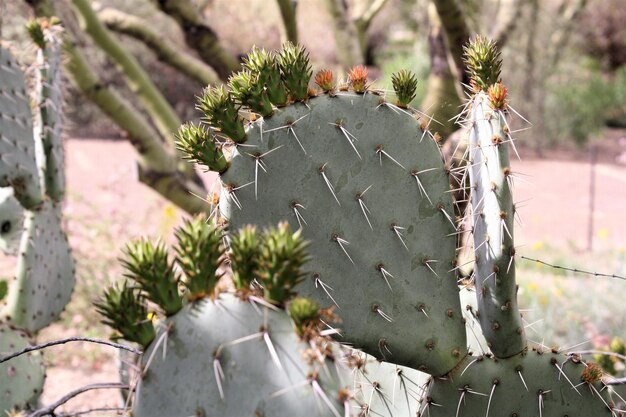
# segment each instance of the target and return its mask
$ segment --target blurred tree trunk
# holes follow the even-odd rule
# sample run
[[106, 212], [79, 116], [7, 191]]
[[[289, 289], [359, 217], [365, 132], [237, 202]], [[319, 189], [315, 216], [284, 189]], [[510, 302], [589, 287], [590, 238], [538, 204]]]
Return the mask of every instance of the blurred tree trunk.
[[298, 0], [277, 0], [284, 26], [285, 34], [283, 41], [289, 41], [295, 44], [299, 43], [298, 42], [298, 32], [296, 14]]
[[427, 83], [427, 91], [421, 105], [422, 111], [435, 119], [430, 128], [439, 132], [445, 139], [456, 130], [455, 123], [451, 119], [458, 114], [461, 104], [460, 94], [458, 90], [460, 86], [456, 77], [453, 73], [448, 58], [448, 50], [445, 39], [444, 31], [435, 6], [431, 3], [429, 7], [429, 22], [430, 26], [428, 40], [431, 66]]
[[372, 21], [385, 5], [388, 0], [360, 0], [354, 5], [352, 13], [347, 0], [326, 0], [327, 9], [331, 17], [336, 45], [336, 53], [338, 61], [344, 68], [348, 68], [365, 63], [368, 39], [367, 33]]
[[[457, 0], [432, 0], [431, 4], [435, 7], [438, 15], [439, 25], [442, 26], [445, 33], [446, 43], [448, 48], [447, 52], [455, 64], [455, 68], [451, 69], [463, 83], [468, 84], [467, 74], [463, 57], [463, 48], [470, 38], [470, 30], [465, 16]], [[434, 14], [430, 10], [431, 6], [429, 6], [429, 17]]]
[[227, 80], [229, 75], [240, 68], [238, 60], [227, 51], [224, 48], [217, 35], [205, 20], [201, 11], [194, 4], [191, 0], [152, 0], [157, 7], [176, 21], [183, 31], [187, 45], [198, 53], [202, 60], [213, 68], [222, 80]]

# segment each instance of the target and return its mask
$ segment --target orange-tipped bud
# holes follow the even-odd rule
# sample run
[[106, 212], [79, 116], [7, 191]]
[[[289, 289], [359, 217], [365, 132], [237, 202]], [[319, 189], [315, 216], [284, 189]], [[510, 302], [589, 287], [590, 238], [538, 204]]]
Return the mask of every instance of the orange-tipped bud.
[[332, 71], [327, 69], [323, 69], [318, 71], [315, 77], [315, 84], [325, 92], [332, 92], [335, 88]]
[[582, 381], [592, 384], [598, 381], [602, 378], [602, 371], [601, 367], [597, 364], [593, 362], [587, 362], [585, 368], [582, 373], [581, 378]]
[[493, 84], [488, 88], [487, 92], [491, 106], [495, 109], [500, 110], [506, 110], [507, 106], [507, 97], [508, 89], [500, 82], [496, 82], [498, 83]]
[[366, 67], [362, 65], [358, 65], [350, 69], [348, 75], [349, 83], [352, 88], [354, 92], [360, 93], [364, 93], [367, 88], [367, 81], [368, 71]]

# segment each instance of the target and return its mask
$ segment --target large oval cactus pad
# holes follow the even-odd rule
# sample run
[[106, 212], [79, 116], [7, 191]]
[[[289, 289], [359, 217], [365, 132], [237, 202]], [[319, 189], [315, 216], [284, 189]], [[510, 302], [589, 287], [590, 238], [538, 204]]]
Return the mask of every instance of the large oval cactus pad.
[[336, 303], [344, 342], [348, 342], [379, 358], [439, 375], [451, 370], [466, 352], [466, 342], [455, 274], [451, 272], [455, 258], [455, 244], [452, 202], [448, 177], [437, 145], [411, 113], [381, 103], [382, 97], [372, 94], [338, 93], [336, 97], [322, 96], [278, 110], [273, 117], [251, 124], [246, 142], [235, 149], [230, 168], [221, 176], [224, 188], [220, 202], [221, 211], [234, 230], [250, 223], [265, 227], [286, 219], [293, 228], [304, 227], [303, 236], [311, 242], [309, 252], [313, 258], [307, 265], [310, 278], [297, 289], [305, 295], [316, 298], [324, 305]]

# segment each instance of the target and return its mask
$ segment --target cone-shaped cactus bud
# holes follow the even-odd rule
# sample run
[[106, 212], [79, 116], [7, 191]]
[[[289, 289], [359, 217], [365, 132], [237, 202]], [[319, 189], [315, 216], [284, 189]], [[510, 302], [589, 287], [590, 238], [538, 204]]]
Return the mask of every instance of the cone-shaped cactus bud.
[[221, 247], [222, 235], [220, 230], [212, 223], [199, 217], [185, 222], [175, 233], [179, 245], [175, 246], [176, 260], [185, 275], [185, 284], [187, 288], [187, 298], [192, 301], [214, 295], [216, 285], [223, 273], [217, 272], [223, 260], [223, 251]]
[[308, 330], [315, 330], [320, 318], [319, 305], [312, 299], [304, 297], [295, 297], [289, 304], [288, 308], [289, 314], [296, 328], [298, 335], [302, 336], [308, 332]]
[[605, 352], [597, 353], [592, 356], [595, 362], [601, 367], [603, 371], [609, 374], [616, 374], [615, 362], [615, 358]]
[[46, 45], [45, 37], [42, 25], [47, 25], [47, 21], [44, 21], [33, 19], [27, 23], [26, 28], [29, 35], [31, 39], [39, 48], [44, 49]]
[[254, 47], [250, 53], [244, 59], [244, 67], [250, 71], [254, 75], [258, 77], [258, 81], [261, 86], [265, 86], [269, 100], [275, 105], [281, 107], [286, 105], [288, 100], [288, 94], [285, 86], [281, 78], [280, 71], [273, 53]]
[[501, 55], [495, 41], [482, 36], [478, 35], [464, 47], [464, 58], [470, 77], [471, 84], [475, 92], [482, 91], [486, 91], [488, 87], [500, 81], [501, 68], [502, 64]]
[[125, 257], [121, 262], [126, 270], [125, 276], [136, 282], [147, 298], [161, 307], [166, 315], [170, 316], [182, 309], [182, 301], [178, 293], [178, 284], [179, 280], [169, 259], [165, 245], [160, 242], [155, 244], [144, 239], [126, 245]]
[[260, 253], [260, 242], [256, 227], [247, 225], [232, 235], [230, 242], [230, 250], [229, 257], [233, 273], [233, 282], [236, 289], [245, 293], [249, 292], [250, 286], [256, 275]]
[[368, 87], [367, 83], [368, 71], [366, 67], [362, 65], [358, 65], [351, 68], [348, 73], [348, 78], [349, 84], [353, 91], [357, 93], [364, 93]]
[[128, 282], [124, 282], [121, 287], [119, 285], [113, 286], [105, 290], [103, 298], [94, 303], [99, 314], [103, 316], [102, 322], [120, 333], [113, 338], [123, 339], [140, 344], [144, 348], [148, 346], [155, 337], [155, 332], [153, 324], [148, 318], [148, 313], [145, 300], [142, 296], [137, 293], [137, 290], [129, 286]]
[[581, 380], [589, 384], [593, 384], [601, 379], [603, 374], [602, 369], [599, 365], [593, 362], [587, 362], [584, 370], [581, 375]]
[[499, 110], [507, 110], [507, 97], [508, 89], [501, 82], [497, 82], [489, 87], [487, 91], [488, 98], [491, 105], [494, 109]]
[[213, 139], [210, 131], [201, 125], [197, 126], [192, 122], [182, 124], [178, 131], [176, 144], [178, 149], [184, 154], [184, 158], [196, 163], [204, 165], [210, 170], [220, 173], [224, 173], [230, 166], [223, 153], [220, 145], [217, 145]]
[[397, 99], [397, 105], [400, 107], [405, 108], [412, 102], [416, 95], [417, 84], [418, 82], [416, 77], [413, 72], [402, 69], [397, 73], [392, 74], [392, 83]]
[[322, 69], [316, 73], [315, 78], [315, 84], [326, 93], [333, 93], [335, 89], [335, 84], [332, 71], [327, 69]]
[[306, 251], [308, 243], [301, 238], [301, 230], [293, 233], [287, 222], [279, 223], [278, 228], [272, 228], [264, 232], [262, 239], [257, 276], [263, 286], [265, 298], [269, 301], [280, 305], [287, 301], [294, 293], [293, 288], [304, 279], [305, 274], [302, 268], [308, 257]]
[[305, 48], [299, 45], [295, 45], [290, 42], [286, 42], [281, 50], [278, 54], [277, 59], [282, 78], [293, 100], [298, 101], [306, 100], [308, 97], [308, 85], [312, 72], [309, 60], [309, 55]]
[[241, 104], [246, 106], [265, 117], [271, 116], [273, 113], [272, 105], [264, 88], [264, 85], [259, 82], [259, 78], [257, 74], [252, 74], [248, 69], [237, 73], [230, 77], [229, 84], [233, 95]]
[[209, 86], [204, 89], [202, 96], [199, 99], [198, 108], [206, 115], [208, 123], [213, 127], [217, 129], [237, 143], [243, 143], [246, 139], [246, 135], [242, 120], [239, 116], [238, 111], [230, 93], [223, 86], [215, 87]]

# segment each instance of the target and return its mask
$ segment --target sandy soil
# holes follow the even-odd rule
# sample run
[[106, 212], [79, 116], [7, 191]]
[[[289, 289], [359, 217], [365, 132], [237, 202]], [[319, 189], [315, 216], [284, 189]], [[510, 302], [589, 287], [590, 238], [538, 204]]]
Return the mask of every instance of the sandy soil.
[[[108, 236], [110, 249], [119, 252], [124, 242], [133, 237], [164, 232], [179, 222], [182, 214], [150, 190], [134, 180], [134, 151], [125, 141], [83, 140], [67, 141], [68, 199], [66, 207], [67, 227], [72, 245], [79, 254], [96, 258], [102, 254], [92, 252], [102, 249], [100, 236]], [[586, 249], [589, 214], [589, 191], [590, 165], [584, 161], [524, 159], [512, 163], [518, 178], [516, 182], [516, 199], [519, 203], [522, 225], [516, 228], [517, 241], [523, 245], [531, 246], [541, 244], [578, 250]], [[115, 357], [109, 350], [77, 344], [49, 349], [47, 353], [50, 364], [43, 402], [50, 403], [69, 391], [90, 383], [117, 381]], [[623, 248], [626, 244], [626, 223], [623, 218], [626, 201], [626, 167], [610, 163], [612, 155], [603, 155], [602, 163], [596, 165], [596, 188], [593, 237], [594, 248]], [[118, 404], [119, 396], [111, 391], [91, 391], [69, 402], [65, 409], [78, 410], [86, 408], [113, 407]], [[41, 336], [46, 340], [68, 335], [80, 334], [90, 327], [83, 317], [65, 317], [64, 325], [55, 325]], [[95, 352], [90, 361], [77, 360], [72, 351], [85, 357], [85, 350]], [[104, 235], [96, 230], [106, 228]], [[206, 177], [207, 184], [211, 182], [211, 177]], [[113, 267], [112, 274], [120, 272]], [[96, 285], [96, 291], [101, 291], [100, 285]]]

